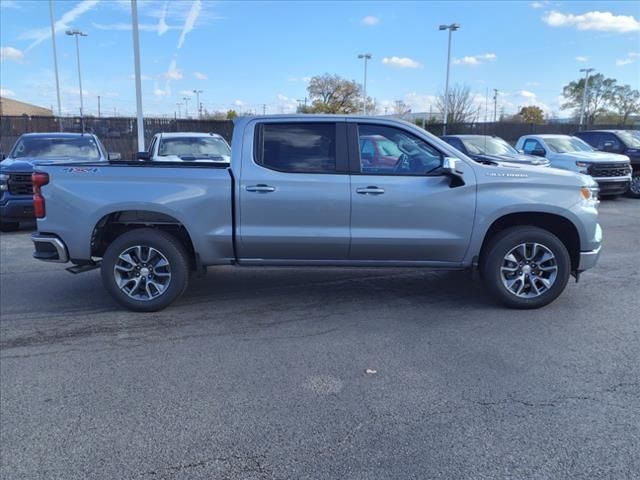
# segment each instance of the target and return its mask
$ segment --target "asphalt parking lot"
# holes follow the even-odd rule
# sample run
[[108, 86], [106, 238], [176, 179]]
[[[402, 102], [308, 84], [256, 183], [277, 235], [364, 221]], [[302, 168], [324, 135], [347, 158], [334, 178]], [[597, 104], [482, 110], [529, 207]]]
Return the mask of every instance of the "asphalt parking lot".
[[211, 268], [207, 277], [195, 280], [183, 299], [159, 314], [135, 314], [119, 308], [103, 290], [98, 271], [72, 276], [62, 266], [33, 261], [28, 231], [1, 235], [0, 278], [0, 421], [1, 477], [8, 479], [452, 479], [637, 479], [640, 473], [640, 201], [622, 198], [600, 204], [605, 243], [599, 266], [568, 287], [556, 303], [537, 311], [511, 311], [496, 305], [466, 273], [427, 272], [420, 270]]

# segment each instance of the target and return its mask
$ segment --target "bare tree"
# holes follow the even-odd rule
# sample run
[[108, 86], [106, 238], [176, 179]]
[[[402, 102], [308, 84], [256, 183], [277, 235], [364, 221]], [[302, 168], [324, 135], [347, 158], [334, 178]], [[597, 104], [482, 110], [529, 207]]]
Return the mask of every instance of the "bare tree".
[[[473, 119], [476, 113], [476, 109], [473, 102], [473, 97], [468, 86], [461, 85], [457, 85], [449, 88], [448, 99], [448, 114], [447, 123], [452, 124], [469, 122]], [[444, 94], [440, 94], [436, 100], [436, 107], [444, 119], [445, 103], [445, 98]]]

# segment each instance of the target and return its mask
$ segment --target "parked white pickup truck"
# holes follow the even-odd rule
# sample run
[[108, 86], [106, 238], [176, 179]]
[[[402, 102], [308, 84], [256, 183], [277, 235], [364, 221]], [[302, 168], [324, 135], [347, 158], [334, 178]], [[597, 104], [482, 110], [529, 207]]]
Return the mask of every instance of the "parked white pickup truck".
[[168, 133], [156, 133], [152, 139], [147, 152], [139, 152], [136, 157], [140, 160], [148, 160], [164, 162], [190, 161], [203, 162], [218, 162], [228, 164], [230, 160], [231, 150], [229, 145], [222, 136], [214, 133], [186, 132], [170, 132]]
[[[100, 267], [105, 288], [125, 307], [143, 312], [165, 308], [186, 290], [190, 273], [211, 265], [268, 266], [406, 266], [456, 270], [479, 268], [488, 290], [510, 308], [538, 308], [554, 300], [564, 289], [571, 273], [575, 276], [597, 264], [603, 234], [597, 220], [597, 185], [589, 176], [545, 167], [476, 162], [443, 141], [406, 122], [369, 117], [295, 115], [243, 118], [235, 123], [230, 164], [179, 160], [172, 162], [139, 161], [38, 166], [33, 179], [38, 232], [33, 235], [36, 259], [74, 263], [73, 273]], [[373, 166], [360, 152], [361, 138], [383, 137], [393, 144], [394, 163]]]
[[625, 193], [629, 188], [631, 180], [632, 169], [629, 157], [614, 153], [598, 152], [580, 138], [567, 135], [540, 134], [521, 136], [516, 145], [517, 149], [522, 151], [526, 154], [543, 157], [549, 160], [552, 167], [573, 171], [592, 176], [598, 183], [601, 195], [620, 195]]

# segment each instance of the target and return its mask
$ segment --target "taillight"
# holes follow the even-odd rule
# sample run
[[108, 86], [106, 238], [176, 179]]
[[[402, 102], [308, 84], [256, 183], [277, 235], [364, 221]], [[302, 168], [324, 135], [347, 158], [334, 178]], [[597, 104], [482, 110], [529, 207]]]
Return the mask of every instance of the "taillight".
[[36, 218], [45, 218], [45, 202], [44, 198], [41, 193], [41, 187], [49, 183], [49, 176], [47, 173], [39, 172], [32, 173], [33, 195], [34, 213]]

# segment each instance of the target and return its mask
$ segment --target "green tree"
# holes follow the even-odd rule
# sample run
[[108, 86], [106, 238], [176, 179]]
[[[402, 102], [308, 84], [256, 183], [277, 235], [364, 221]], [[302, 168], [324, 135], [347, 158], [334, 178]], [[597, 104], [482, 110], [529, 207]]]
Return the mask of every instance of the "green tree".
[[622, 86], [615, 87], [611, 101], [612, 108], [620, 117], [622, 125], [626, 123], [630, 114], [640, 113], [640, 93], [638, 90], [632, 89], [630, 85], [626, 85]]
[[[590, 76], [588, 82], [587, 100], [585, 106], [585, 110], [586, 124], [593, 125], [597, 118], [607, 112], [607, 108], [611, 105], [616, 87], [616, 80], [611, 78], [606, 78], [601, 74]], [[563, 92], [566, 102], [561, 105], [562, 110], [573, 109], [575, 118], [580, 118], [580, 112], [582, 107], [585, 84], [585, 79], [583, 78], [573, 81], [563, 87]]]
[[[301, 107], [301, 113], [314, 113], [347, 114], [356, 113], [362, 110], [362, 88], [358, 83], [352, 80], [347, 80], [337, 75], [332, 75], [326, 74], [312, 77], [307, 88], [308, 94], [311, 100], [311, 105], [306, 108]], [[368, 98], [368, 106], [374, 103]]]
[[518, 115], [521, 117], [523, 122], [530, 124], [539, 124], [543, 123], [544, 119], [544, 113], [539, 106], [525, 106], [527, 107], [522, 107]]
[[239, 116], [238, 115], [238, 114], [235, 110], [231, 109], [227, 111], [226, 116], [227, 120], [232, 120]]

